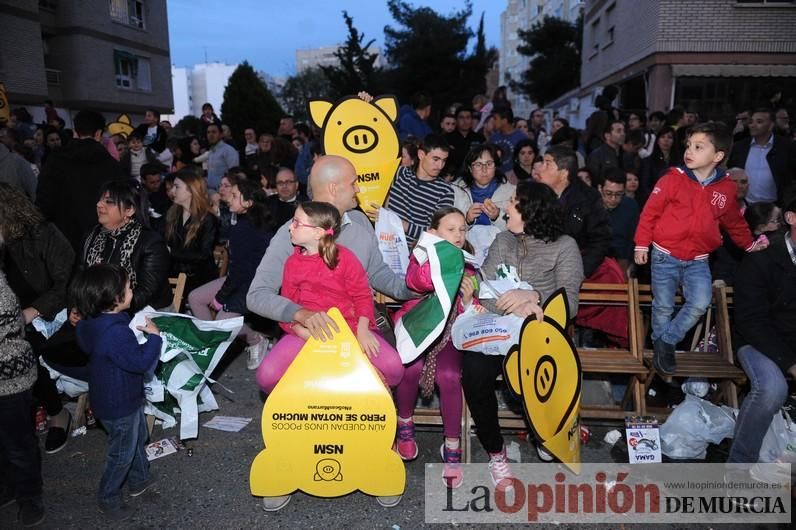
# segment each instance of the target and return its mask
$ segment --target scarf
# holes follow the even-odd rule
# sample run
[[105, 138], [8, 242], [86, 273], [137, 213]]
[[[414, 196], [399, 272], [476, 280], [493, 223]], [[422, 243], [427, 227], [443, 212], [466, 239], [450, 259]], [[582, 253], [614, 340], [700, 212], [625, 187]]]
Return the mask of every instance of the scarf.
[[[495, 178], [485, 187], [480, 187], [474, 183], [470, 188], [470, 192], [474, 203], [484, 203], [485, 200], [491, 198], [499, 185], [497, 178]], [[491, 225], [492, 222], [485, 212], [482, 212], [475, 220], [473, 224], [480, 225]]]
[[135, 221], [130, 221], [115, 230], [107, 230], [101, 227], [98, 233], [87, 248], [85, 261], [88, 266], [103, 263], [105, 250], [109, 240], [113, 246], [111, 254], [119, 247], [119, 265], [127, 272], [132, 290], [136, 289], [136, 274], [132, 264], [131, 257], [142, 231], [142, 225]]

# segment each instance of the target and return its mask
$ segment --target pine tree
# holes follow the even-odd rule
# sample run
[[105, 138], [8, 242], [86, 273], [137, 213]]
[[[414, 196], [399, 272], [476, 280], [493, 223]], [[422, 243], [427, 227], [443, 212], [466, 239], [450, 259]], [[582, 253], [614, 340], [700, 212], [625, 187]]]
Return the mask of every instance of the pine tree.
[[374, 66], [378, 55], [367, 51], [376, 40], [372, 39], [363, 45], [365, 36], [356, 29], [353, 24], [353, 18], [344, 10], [342, 14], [348, 30], [348, 36], [346, 42], [334, 54], [338, 61], [338, 65], [321, 67], [330, 84], [331, 92], [335, 98], [351, 95], [363, 90], [373, 94], [378, 94], [381, 90], [380, 69]]
[[280, 119], [284, 114], [280, 106], [268, 89], [265, 83], [248, 62], [244, 61], [233, 73], [230, 77], [224, 92], [223, 102], [221, 106], [221, 120], [231, 128], [236, 141], [242, 142], [244, 130], [248, 127], [254, 128], [257, 133], [268, 131], [276, 131]]

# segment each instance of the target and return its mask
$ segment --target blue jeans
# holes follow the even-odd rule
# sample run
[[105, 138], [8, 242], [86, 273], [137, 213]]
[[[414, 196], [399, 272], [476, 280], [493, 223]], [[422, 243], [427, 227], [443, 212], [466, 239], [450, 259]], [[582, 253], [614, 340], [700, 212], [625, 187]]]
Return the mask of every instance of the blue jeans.
[[738, 358], [750, 381], [750, 391], [742, 403], [736, 423], [734, 438], [727, 462], [734, 463], [757, 463], [762, 442], [775, 414], [781, 409], [787, 399], [788, 387], [783, 372], [771, 359], [751, 346], [747, 345], [738, 349]]
[[0, 491], [9, 485], [15, 493], [18, 503], [41, 498], [42, 489], [41, 465], [38, 441], [35, 432], [33, 399], [32, 390], [29, 389], [18, 393], [0, 397], [0, 471]]
[[121, 489], [124, 483], [128, 481], [130, 488], [135, 489], [150, 480], [149, 462], [146, 457], [145, 448], [148, 437], [148, 430], [142, 406], [133, 413], [125, 417], [111, 420], [99, 418], [108, 433], [108, 448], [105, 467], [99, 486], [98, 499], [100, 507], [112, 510], [121, 507]]
[[[676, 346], [705, 313], [711, 302], [712, 296], [712, 280], [708, 260], [680, 260], [653, 247], [651, 255], [651, 287], [653, 296], [651, 325], [653, 342], [660, 338], [666, 343]], [[677, 289], [681, 284], [685, 301], [673, 319], [675, 297]]]

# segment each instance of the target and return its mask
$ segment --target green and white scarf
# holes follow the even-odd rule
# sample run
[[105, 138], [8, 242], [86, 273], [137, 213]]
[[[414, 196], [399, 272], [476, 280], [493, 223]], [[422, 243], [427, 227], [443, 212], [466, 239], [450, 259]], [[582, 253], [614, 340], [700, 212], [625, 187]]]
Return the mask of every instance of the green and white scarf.
[[395, 331], [397, 349], [404, 364], [408, 364], [427, 350], [442, 334], [456, 298], [464, 271], [464, 258], [461, 250], [443, 239], [424, 231], [413, 250], [413, 254], [420, 265], [429, 262], [434, 293], [423, 300], [402, 316], [396, 324]]

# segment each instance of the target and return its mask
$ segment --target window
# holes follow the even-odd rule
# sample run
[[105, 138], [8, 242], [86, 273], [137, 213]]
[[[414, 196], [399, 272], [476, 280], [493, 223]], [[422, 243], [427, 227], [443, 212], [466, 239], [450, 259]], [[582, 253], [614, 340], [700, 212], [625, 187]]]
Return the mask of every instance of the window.
[[114, 50], [115, 75], [116, 87], [124, 89], [134, 89], [144, 91], [151, 91], [151, 76], [150, 59], [143, 57], [121, 50]]
[[115, 21], [141, 29], [145, 29], [144, 10], [144, 4], [143, 0], [109, 0], [110, 17]]

